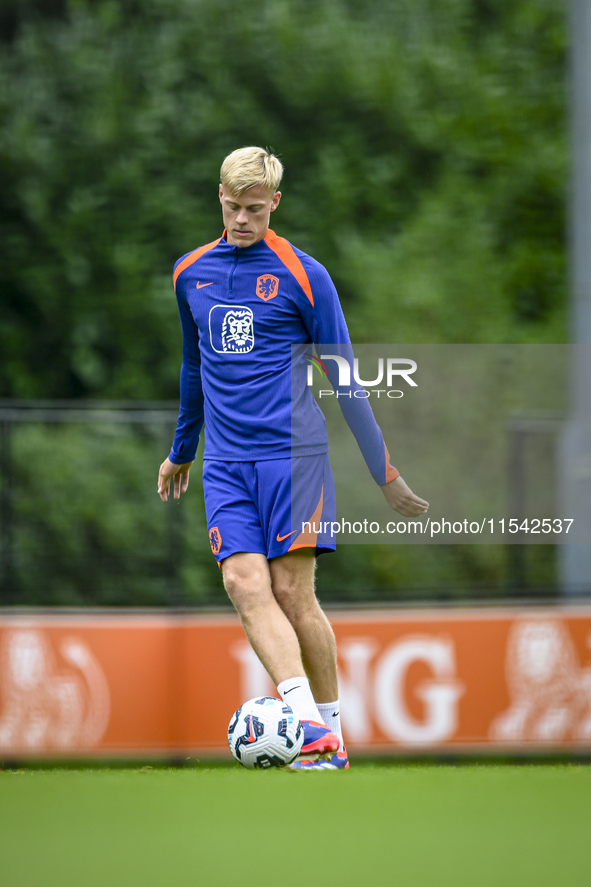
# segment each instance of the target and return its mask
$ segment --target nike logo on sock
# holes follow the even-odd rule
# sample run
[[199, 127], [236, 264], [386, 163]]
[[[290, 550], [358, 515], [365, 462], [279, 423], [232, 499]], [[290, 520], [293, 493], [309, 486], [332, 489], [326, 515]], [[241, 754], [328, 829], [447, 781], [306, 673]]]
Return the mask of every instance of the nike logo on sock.
[[284, 696], [296, 689], [299, 689], [301, 685], [296, 686], [298, 687], [293, 687], [288, 690], [284, 691]]
[[340, 716], [339, 715], [339, 711], [337, 711], [332, 714], [332, 718]]

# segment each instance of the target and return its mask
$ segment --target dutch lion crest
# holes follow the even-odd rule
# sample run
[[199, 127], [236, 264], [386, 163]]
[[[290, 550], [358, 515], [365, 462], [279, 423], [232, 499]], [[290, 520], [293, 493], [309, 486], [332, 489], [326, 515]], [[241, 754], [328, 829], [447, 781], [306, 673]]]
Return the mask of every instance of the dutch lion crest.
[[257, 296], [266, 301], [267, 301], [273, 298], [277, 295], [279, 286], [279, 279], [273, 275], [268, 274], [257, 277], [257, 281], [256, 292]]
[[222, 348], [224, 352], [243, 353], [251, 351], [254, 345], [253, 322], [253, 316], [252, 311], [248, 308], [234, 309], [227, 311], [222, 321], [221, 336]]
[[222, 544], [222, 539], [221, 534], [218, 527], [213, 527], [209, 532], [209, 537], [211, 549], [214, 555], [216, 555], [220, 552]]

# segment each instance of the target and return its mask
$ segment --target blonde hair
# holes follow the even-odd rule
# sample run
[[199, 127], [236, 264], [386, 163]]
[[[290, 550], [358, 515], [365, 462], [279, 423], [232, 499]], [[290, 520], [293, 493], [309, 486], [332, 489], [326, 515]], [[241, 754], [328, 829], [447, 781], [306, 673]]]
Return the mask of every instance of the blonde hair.
[[278, 189], [283, 173], [283, 166], [277, 157], [264, 148], [251, 146], [238, 149], [234, 151], [225, 158], [220, 169], [220, 178], [222, 185], [226, 186], [234, 196], [239, 196], [249, 189], [256, 186], [263, 186], [270, 189], [274, 193]]

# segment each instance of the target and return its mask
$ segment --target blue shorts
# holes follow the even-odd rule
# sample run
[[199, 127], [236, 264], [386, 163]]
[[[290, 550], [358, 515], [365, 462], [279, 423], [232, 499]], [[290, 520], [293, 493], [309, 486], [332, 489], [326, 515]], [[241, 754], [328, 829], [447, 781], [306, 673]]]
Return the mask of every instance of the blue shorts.
[[336, 521], [336, 508], [334, 484], [328, 454], [255, 462], [232, 462], [203, 460], [203, 485], [209, 537], [212, 550], [218, 562], [235, 553], [242, 552], [262, 553], [269, 559], [303, 547], [316, 548], [316, 555], [336, 549], [336, 538], [331, 524]]

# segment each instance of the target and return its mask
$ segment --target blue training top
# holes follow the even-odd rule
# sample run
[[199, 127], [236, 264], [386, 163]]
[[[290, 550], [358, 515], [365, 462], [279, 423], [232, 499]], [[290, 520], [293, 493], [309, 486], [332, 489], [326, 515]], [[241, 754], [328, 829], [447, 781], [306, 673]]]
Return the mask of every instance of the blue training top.
[[[183, 334], [183, 360], [181, 372], [181, 406], [170, 459], [175, 465], [193, 462], [204, 420], [207, 428], [204, 459], [224, 461], [257, 461], [325, 453], [328, 449], [325, 419], [307, 383], [308, 358], [312, 353], [312, 345], [331, 344], [350, 345], [349, 334], [334, 284], [324, 266], [269, 229], [264, 239], [248, 247], [233, 246], [223, 237], [185, 255], [176, 263], [173, 275]], [[339, 397], [339, 404], [376, 482], [382, 484], [398, 477], [398, 471], [390, 465], [388, 452], [367, 398]], [[338, 387], [337, 367], [327, 373], [334, 387]]]

